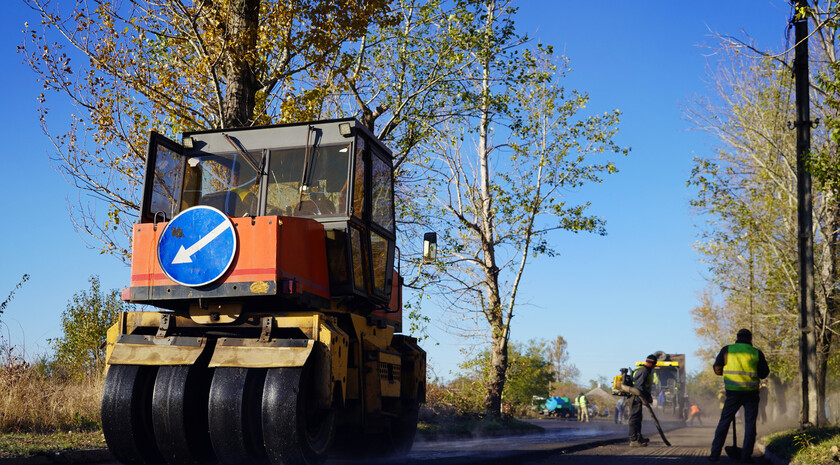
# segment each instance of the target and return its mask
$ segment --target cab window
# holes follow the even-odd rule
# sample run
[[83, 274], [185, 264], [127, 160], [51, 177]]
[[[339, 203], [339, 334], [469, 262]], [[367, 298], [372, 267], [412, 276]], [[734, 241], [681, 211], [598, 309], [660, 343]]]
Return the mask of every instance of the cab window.
[[285, 216], [318, 216], [346, 214], [348, 194], [348, 166], [350, 155], [350, 144], [314, 147], [308, 154], [305, 148], [274, 150], [270, 152], [270, 156], [266, 205], [266, 214]]
[[351, 245], [353, 266], [353, 272], [354, 284], [357, 289], [363, 292], [367, 292], [367, 272], [366, 274], [367, 265], [366, 254], [363, 248], [362, 233], [358, 228], [353, 226], [350, 230]]
[[162, 213], [166, 217], [161, 219], [166, 220], [170, 219], [178, 213], [177, 208], [181, 185], [181, 179], [183, 175], [183, 156], [163, 145], [157, 145], [153, 179], [153, 184], [149, 210], [152, 215]]
[[371, 247], [373, 271], [373, 286], [378, 292], [387, 293], [386, 284], [388, 259], [389, 249], [389, 245], [387, 240], [375, 232], [371, 232]]
[[391, 167], [382, 159], [378, 156], [372, 156], [372, 220], [377, 224], [390, 232], [394, 232], [393, 190]]
[[181, 209], [185, 209], [197, 205], [207, 205], [218, 209], [229, 216], [257, 215], [257, 167], [253, 166], [253, 160], [259, 160], [259, 154], [253, 154], [250, 161], [236, 153], [225, 154], [201, 155], [188, 158]]
[[365, 194], [365, 169], [364, 156], [365, 142], [363, 138], [358, 138], [354, 159], [354, 180], [353, 207], [352, 211], [354, 216], [358, 218], [362, 218], [364, 213]]

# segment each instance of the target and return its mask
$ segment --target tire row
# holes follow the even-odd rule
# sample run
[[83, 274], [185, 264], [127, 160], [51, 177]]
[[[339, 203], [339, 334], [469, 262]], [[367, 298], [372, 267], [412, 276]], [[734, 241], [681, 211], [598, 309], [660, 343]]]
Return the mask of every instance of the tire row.
[[107, 444], [116, 459], [128, 465], [155, 465], [165, 463], [173, 465], [222, 464], [312, 465], [323, 461], [333, 437], [335, 425], [335, 412], [316, 409], [309, 395], [312, 391], [308, 368], [273, 368], [269, 369], [223, 368], [209, 369], [198, 365], [186, 366], [160, 366], [112, 365], [106, 377], [102, 405], [102, 426]]

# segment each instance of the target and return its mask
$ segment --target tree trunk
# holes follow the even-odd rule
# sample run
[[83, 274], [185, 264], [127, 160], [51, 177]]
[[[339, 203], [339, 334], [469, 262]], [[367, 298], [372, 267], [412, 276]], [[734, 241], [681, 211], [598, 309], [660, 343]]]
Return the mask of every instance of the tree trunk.
[[829, 283], [829, 292], [825, 299], [825, 306], [818, 316], [815, 328], [817, 332], [817, 370], [816, 374], [817, 392], [817, 425], [827, 425], [826, 410], [826, 380], [828, 365], [828, 361], [831, 351], [833, 332], [829, 329], [836, 317], [840, 306], [840, 291], [837, 286], [840, 281], [840, 235], [840, 207], [837, 202], [838, 200], [836, 194], [827, 194], [827, 215], [829, 267], [827, 279]]
[[824, 343], [823, 338], [818, 338], [817, 345], [817, 370], [816, 374], [817, 406], [817, 426], [823, 426], [827, 424], [826, 411], [826, 379], [830, 345], [830, 333], [826, 331], [828, 341]]
[[496, 416], [500, 416], [502, 411], [502, 394], [506, 380], [506, 372], [508, 365], [508, 342], [506, 337], [494, 328], [491, 349], [491, 362], [490, 379], [488, 383], [485, 401], [485, 413]]
[[252, 65], [251, 57], [256, 51], [259, 20], [260, 0], [232, 0], [227, 27], [227, 32], [230, 44], [227, 54], [225, 74], [226, 78], [226, 84], [223, 113], [223, 127], [243, 127], [252, 125], [256, 99], [256, 94], [260, 86]]
[[[491, 151], [489, 129], [491, 118], [491, 95], [490, 82], [491, 64], [490, 49], [492, 44], [484, 42], [481, 63], [482, 69], [479, 134], [478, 150], [480, 177], [481, 242], [483, 255], [483, 265], [485, 276], [486, 306], [484, 310], [491, 328], [491, 362], [490, 373], [485, 400], [485, 413], [497, 416], [501, 416], [501, 400], [506, 378], [506, 373], [508, 362], [508, 344], [509, 334], [503, 313], [498, 278], [499, 271], [495, 259], [495, 233], [493, 203], [493, 195], [490, 188], [490, 155]], [[485, 26], [486, 38], [490, 41], [492, 28], [495, 18], [495, 0], [486, 1], [487, 15]]]
[[[768, 405], [773, 407], [773, 414], [771, 421], [781, 420], [787, 413], [787, 407], [786, 398], [787, 386], [777, 377], [774, 376], [769, 378], [768, 389], [772, 394], [771, 399], [768, 399]], [[772, 404], [769, 402], [772, 398]]]

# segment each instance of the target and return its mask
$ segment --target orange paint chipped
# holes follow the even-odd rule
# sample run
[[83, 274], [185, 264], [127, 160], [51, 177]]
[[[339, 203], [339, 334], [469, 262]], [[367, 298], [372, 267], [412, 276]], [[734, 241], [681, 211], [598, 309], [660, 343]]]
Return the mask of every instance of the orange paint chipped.
[[[324, 233], [323, 227], [314, 220], [301, 218], [280, 218], [273, 216], [267, 216], [252, 218], [232, 218], [237, 236], [238, 248], [230, 269], [217, 282], [231, 283], [248, 282], [274, 282], [281, 278], [294, 279], [297, 283], [296, 292], [308, 292], [329, 299], [329, 288]], [[142, 223], [134, 226], [133, 249], [131, 272], [131, 287], [177, 286], [164, 274], [157, 258], [157, 243], [167, 223], [158, 223], [156, 229], [152, 224]]]

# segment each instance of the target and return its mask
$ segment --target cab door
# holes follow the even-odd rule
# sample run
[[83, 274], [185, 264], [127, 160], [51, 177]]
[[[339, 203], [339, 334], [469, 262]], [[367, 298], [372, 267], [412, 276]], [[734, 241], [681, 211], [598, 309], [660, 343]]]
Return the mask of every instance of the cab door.
[[395, 231], [393, 189], [393, 169], [389, 154], [377, 145], [360, 137], [357, 141], [353, 172], [353, 182], [354, 188], [348, 232], [349, 237], [352, 287], [354, 294], [372, 299], [382, 305], [387, 305], [390, 300], [392, 288], [395, 241]]
[[394, 199], [393, 184], [393, 168], [389, 156], [381, 151], [376, 147], [372, 147], [370, 155], [370, 172], [371, 182], [369, 236], [369, 243], [371, 270], [371, 291], [374, 296], [387, 302], [390, 298], [392, 286], [395, 239]]
[[169, 139], [154, 131], [151, 131], [146, 162], [144, 185], [140, 211], [140, 222], [145, 223], [159, 221], [169, 221], [180, 212], [180, 205], [183, 189], [185, 166], [184, 150], [182, 145]]

